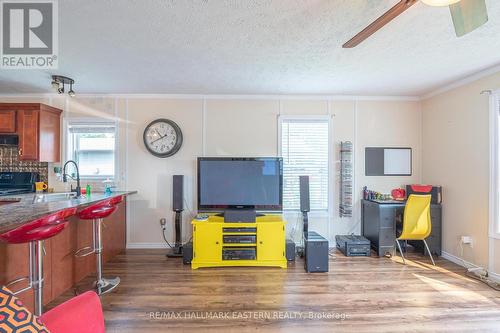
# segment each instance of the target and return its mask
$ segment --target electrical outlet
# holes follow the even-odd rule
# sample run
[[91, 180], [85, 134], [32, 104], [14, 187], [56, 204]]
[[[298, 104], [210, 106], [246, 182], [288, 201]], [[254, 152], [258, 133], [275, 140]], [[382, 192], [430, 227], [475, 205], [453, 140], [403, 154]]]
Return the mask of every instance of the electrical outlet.
[[165, 218], [161, 218], [160, 220], [160, 224], [163, 228], [166, 224], [166, 219]]
[[468, 236], [462, 236], [461, 238], [461, 242], [462, 244], [466, 244], [470, 246], [471, 247], [473, 247], [473, 241], [472, 237]]

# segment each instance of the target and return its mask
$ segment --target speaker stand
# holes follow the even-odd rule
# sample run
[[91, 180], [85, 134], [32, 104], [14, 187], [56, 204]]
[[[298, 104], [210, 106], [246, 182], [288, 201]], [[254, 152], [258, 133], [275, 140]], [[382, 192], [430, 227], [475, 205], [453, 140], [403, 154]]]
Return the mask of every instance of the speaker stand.
[[183, 257], [182, 235], [182, 210], [176, 210], [175, 213], [175, 244], [172, 253], [167, 254], [167, 257], [172, 258], [179, 257]]
[[308, 233], [308, 212], [306, 211], [302, 211], [303, 219], [303, 233], [306, 234]]
[[302, 211], [303, 225], [302, 242], [302, 246], [298, 246], [296, 252], [297, 250], [297, 254], [302, 258], [304, 257], [304, 246], [306, 241], [308, 237], [308, 211]]

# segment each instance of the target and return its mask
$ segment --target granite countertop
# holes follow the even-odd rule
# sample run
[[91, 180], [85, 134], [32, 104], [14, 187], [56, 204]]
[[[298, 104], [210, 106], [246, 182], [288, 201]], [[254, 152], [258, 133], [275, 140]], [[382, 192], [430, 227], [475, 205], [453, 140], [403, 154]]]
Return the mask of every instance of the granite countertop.
[[3, 202], [0, 206], [0, 234], [18, 227], [30, 221], [67, 208], [78, 207], [82, 207], [110, 198], [122, 195], [129, 195], [137, 193], [137, 191], [115, 191], [109, 195], [102, 193], [93, 193], [88, 197], [83, 196], [79, 198], [70, 198], [45, 202], [35, 202], [35, 199], [38, 194], [33, 193], [0, 197], [0, 202]]

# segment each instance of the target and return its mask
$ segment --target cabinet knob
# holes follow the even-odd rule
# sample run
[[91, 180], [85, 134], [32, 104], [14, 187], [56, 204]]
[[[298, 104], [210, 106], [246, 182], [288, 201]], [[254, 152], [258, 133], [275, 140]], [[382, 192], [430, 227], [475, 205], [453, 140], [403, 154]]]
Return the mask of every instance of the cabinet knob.
[[261, 244], [263, 244], [263, 241], [258, 242]]
[[217, 246], [219, 243], [217, 240], [216, 242]]
[[22, 148], [19, 148], [18, 152], [19, 156], [22, 156]]

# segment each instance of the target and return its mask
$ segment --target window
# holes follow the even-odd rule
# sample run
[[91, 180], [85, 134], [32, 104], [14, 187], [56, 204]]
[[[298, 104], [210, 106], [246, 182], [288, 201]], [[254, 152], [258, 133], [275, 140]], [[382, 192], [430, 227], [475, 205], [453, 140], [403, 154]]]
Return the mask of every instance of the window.
[[300, 208], [299, 176], [304, 175], [309, 176], [310, 198], [310, 204], [311, 210], [327, 210], [328, 206], [329, 162], [329, 119], [325, 117], [306, 118], [286, 117], [280, 117], [280, 151], [283, 158], [283, 206], [285, 210], [296, 210]]
[[116, 131], [114, 123], [106, 124], [81, 124], [69, 124], [68, 129], [68, 159], [74, 159], [78, 164], [81, 178], [110, 178], [114, 177], [115, 171], [115, 133]]
[[490, 177], [490, 236], [496, 238], [500, 239], [500, 92], [492, 94], [490, 101]]

